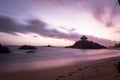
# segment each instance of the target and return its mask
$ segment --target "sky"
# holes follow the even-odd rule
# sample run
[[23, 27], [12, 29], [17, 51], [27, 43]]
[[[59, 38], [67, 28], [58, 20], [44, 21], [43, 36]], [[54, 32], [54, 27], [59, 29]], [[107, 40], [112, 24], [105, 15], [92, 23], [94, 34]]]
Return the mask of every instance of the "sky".
[[82, 35], [87, 35], [88, 39], [106, 46], [110, 46], [120, 42], [120, 7], [116, 0], [0, 0], [0, 43], [7, 45], [25, 45], [23, 44], [30, 45], [37, 45], [41, 46], [46, 45], [61, 46], [65, 46], [72, 45], [75, 41], [79, 40]]

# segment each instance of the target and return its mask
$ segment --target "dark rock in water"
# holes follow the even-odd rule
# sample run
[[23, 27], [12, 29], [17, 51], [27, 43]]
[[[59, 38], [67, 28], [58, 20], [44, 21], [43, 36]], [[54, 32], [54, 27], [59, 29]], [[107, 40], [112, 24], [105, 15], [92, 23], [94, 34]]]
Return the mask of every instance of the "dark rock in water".
[[46, 47], [54, 47], [50, 45], [49, 45]]
[[24, 45], [20, 47], [17, 49], [29, 50], [33, 49], [31, 50], [35, 49], [34, 50], [38, 49], [34, 46], [26, 45]]
[[44, 47], [53, 47], [55, 46], [48, 45], [46, 46]]
[[71, 48], [84, 49], [105, 49], [106, 47], [97, 43], [87, 40], [87, 37], [85, 36], [83, 36], [80, 38], [81, 40], [75, 42], [74, 45], [65, 47], [66, 48]]
[[2, 46], [0, 43], [0, 53], [6, 53], [4, 54], [9, 53], [11, 52], [8, 47]]
[[0, 53], [10, 53], [10, 52], [9, 48], [5, 47], [0, 47]]
[[35, 53], [37, 51], [28, 51], [25, 53]]

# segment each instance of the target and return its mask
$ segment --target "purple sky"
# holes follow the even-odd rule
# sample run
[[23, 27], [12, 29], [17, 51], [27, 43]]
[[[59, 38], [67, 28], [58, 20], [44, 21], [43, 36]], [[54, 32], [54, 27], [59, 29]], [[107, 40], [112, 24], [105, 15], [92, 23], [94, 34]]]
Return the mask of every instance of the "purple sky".
[[20, 44], [20, 45], [24, 44], [39, 45], [47, 45], [49, 44], [57, 46], [63, 46], [70, 45], [74, 43], [74, 41], [79, 40], [79, 39], [82, 35], [86, 35], [90, 38], [88, 39], [99, 43], [107, 46], [115, 44], [115, 43], [120, 41], [120, 7], [117, 3], [117, 0], [0, 0], [0, 34], [1, 38], [0, 39], [0, 43], [7, 44], [12, 44], [16, 45]]

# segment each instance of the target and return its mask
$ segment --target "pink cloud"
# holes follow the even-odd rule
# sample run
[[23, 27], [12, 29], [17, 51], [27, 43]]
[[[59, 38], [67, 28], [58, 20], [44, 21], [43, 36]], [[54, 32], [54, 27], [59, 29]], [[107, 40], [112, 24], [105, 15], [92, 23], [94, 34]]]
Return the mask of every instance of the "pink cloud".
[[[114, 22], [113, 19], [119, 15], [120, 15], [119, 12], [120, 14], [120, 8], [118, 4], [116, 4], [117, 2], [117, 0], [82, 0], [79, 2], [83, 4], [81, 6], [93, 15], [94, 17], [95, 18], [101, 22], [103, 22], [107, 25], [106, 26], [110, 27], [108, 26], [113, 26]], [[105, 18], [108, 17], [107, 19]], [[110, 16], [107, 16], [108, 15]]]

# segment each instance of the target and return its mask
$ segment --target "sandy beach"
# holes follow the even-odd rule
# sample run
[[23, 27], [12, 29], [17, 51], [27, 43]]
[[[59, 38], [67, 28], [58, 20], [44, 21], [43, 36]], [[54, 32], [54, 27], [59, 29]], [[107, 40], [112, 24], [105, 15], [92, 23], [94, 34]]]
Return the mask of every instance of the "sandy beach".
[[111, 80], [120, 80], [120, 75], [117, 70], [117, 65], [120, 60], [120, 57], [115, 57], [113, 58], [104, 59], [100, 60], [88, 61], [83, 62], [79, 64], [79, 62], [73, 65], [69, 66], [60, 67], [48, 69], [42, 69], [44, 70], [38, 69], [27, 70], [21, 71], [12, 72], [2, 73], [0, 75], [0, 80], [108, 80], [106, 79]]

